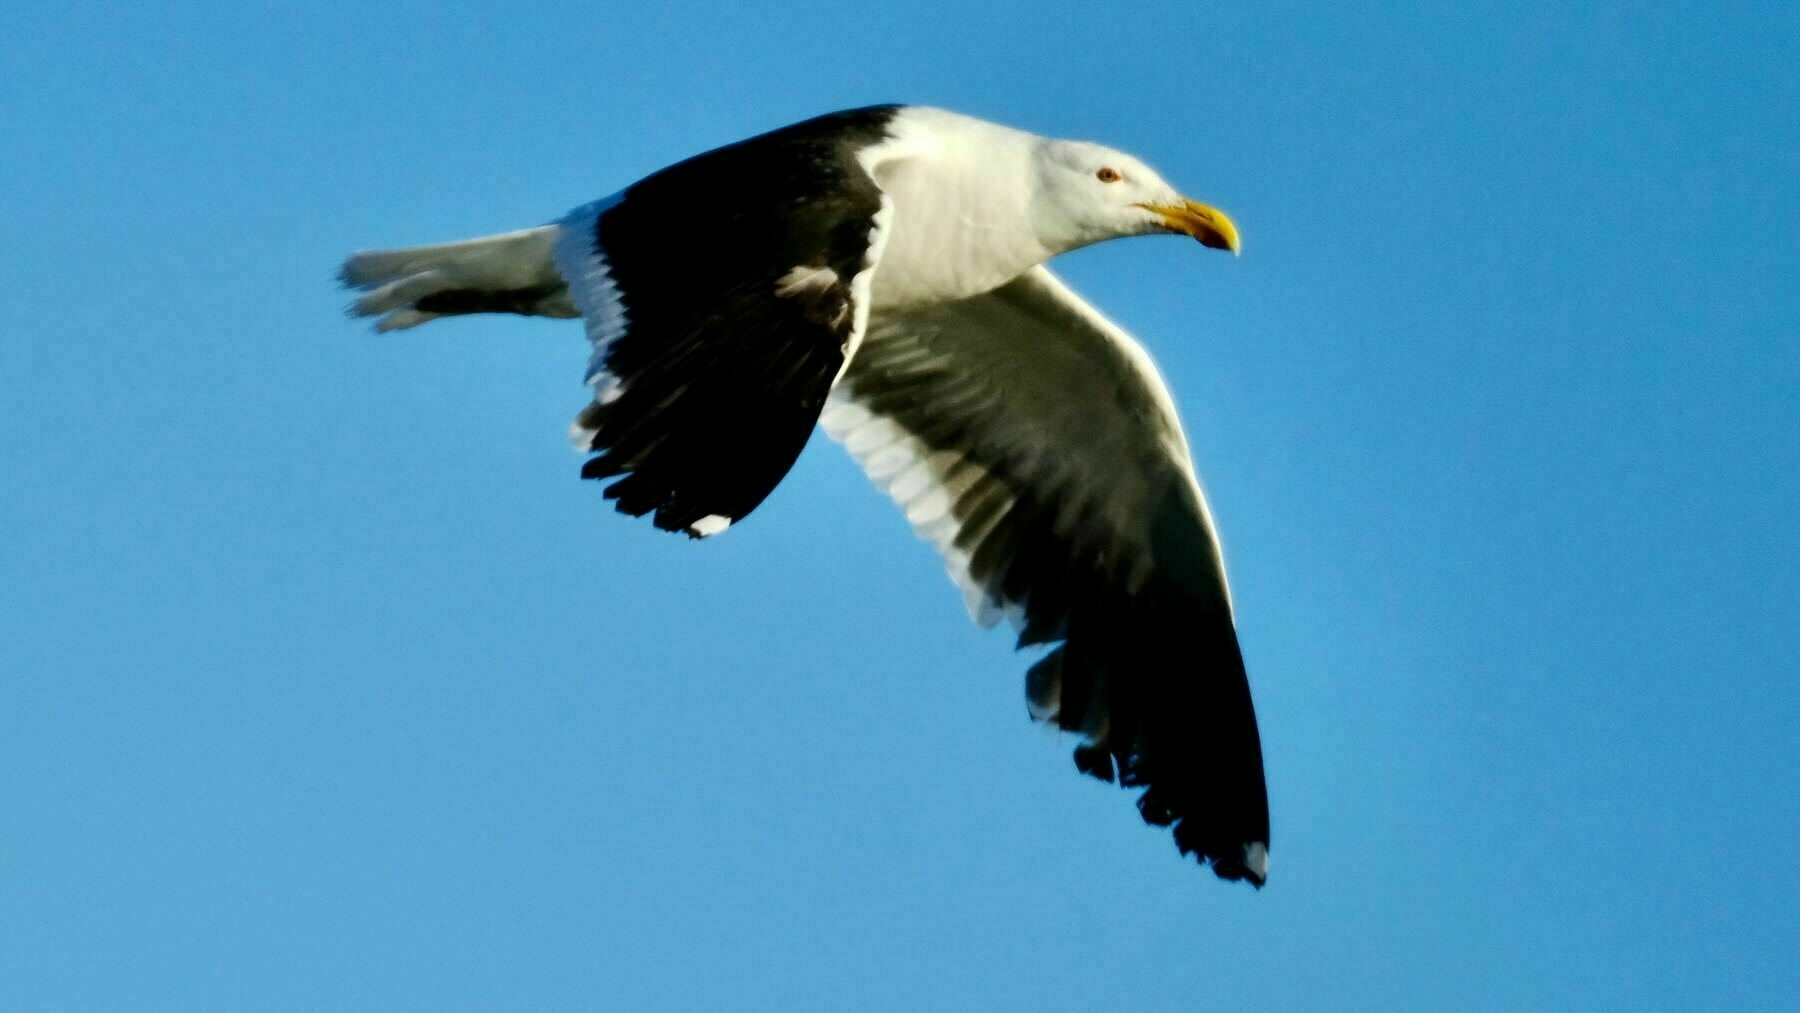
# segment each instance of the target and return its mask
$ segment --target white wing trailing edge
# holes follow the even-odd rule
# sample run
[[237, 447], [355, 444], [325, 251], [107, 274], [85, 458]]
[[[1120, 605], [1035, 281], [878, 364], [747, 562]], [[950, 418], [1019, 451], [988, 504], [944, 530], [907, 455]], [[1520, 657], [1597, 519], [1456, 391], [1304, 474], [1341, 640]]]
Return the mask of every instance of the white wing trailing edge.
[[1059, 643], [1027, 676], [1027, 704], [1032, 717], [1084, 735], [1075, 760], [1086, 774], [1146, 789], [1138, 804], [1148, 822], [1174, 826], [1178, 845], [1211, 861], [1221, 875], [1261, 882], [1266, 875], [1268, 816], [1259, 738], [1235, 628], [1222, 553], [1174, 406], [1148, 353], [1043, 267], [1039, 267], [989, 294], [876, 319], [828, 404], [821, 425], [896, 504], [918, 535], [937, 548], [976, 622], [986, 627], [1006, 615], [1018, 632], [1020, 645]]

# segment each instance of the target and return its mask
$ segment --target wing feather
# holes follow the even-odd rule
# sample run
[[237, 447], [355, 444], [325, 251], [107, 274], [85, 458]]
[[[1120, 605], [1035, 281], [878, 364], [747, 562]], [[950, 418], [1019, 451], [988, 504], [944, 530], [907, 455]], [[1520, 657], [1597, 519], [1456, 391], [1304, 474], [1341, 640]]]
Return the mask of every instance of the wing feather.
[[893, 109], [874, 107], [822, 116], [694, 156], [643, 178], [617, 194], [574, 210], [559, 223], [551, 254], [587, 327], [592, 352], [586, 378], [596, 393], [571, 426], [570, 439], [593, 456], [582, 466], [583, 477], [606, 482], [605, 496], [627, 515], [652, 514], [655, 526], [699, 538], [717, 534], [756, 509], [786, 475], [809, 439], [828, 393], [861, 339], [869, 308], [869, 279], [880, 258], [892, 202], [858, 159], [859, 150], [885, 134]]
[[1228, 879], [1265, 880], [1269, 826], [1260, 738], [1234, 622], [1222, 552], [1173, 402], [1145, 349], [1041, 266], [985, 295], [933, 308], [872, 316], [861, 346], [827, 401], [821, 424], [945, 559], [946, 570], [961, 588], [972, 619], [985, 626], [1007, 617], [1021, 645], [1055, 644], [1027, 673], [1026, 694], [1030, 717], [1083, 735], [1074, 757], [1079, 771], [1143, 790], [1137, 805], [1147, 823], [1172, 827], [1176, 843]]

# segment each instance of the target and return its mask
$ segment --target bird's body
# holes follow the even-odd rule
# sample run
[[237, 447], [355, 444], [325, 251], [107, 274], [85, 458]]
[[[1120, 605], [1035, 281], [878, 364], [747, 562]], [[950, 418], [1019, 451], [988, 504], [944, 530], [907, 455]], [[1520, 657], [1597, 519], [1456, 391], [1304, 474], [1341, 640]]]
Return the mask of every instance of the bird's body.
[[[873, 147], [860, 159], [890, 199], [894, 210], [879, 264], [882, 284], [875, 289], [871, 312], [896, 311], [970, 297], [992, 289], [1055, 255], [1028, 227], [1028, 192], [1015, 185], [1017, 180], [1027, 178], [1032, 136], [937, 110], [912, 109], [891, 140]], [[954, 171], [964, 183], [956, 187], [940, 186], [941, 172]]]
[[587, 378], [594, 392], [570, 433], [620, 511], [697, 538], [715, 536], [753, 511], [786, 474], [816, 425], [840, 443], [942, 556], [977, 623], [1009, 619], [1024, 645], [1057, 644], [1026, 676], [1031, 716], [1083, 735], [1074, 757], [1084, 773], [1145, 789], [1138, 808], [1226, 878], [1265, 881], [1269, 833], [1261, 749], [1217, 538], [1173, 403], [1146, 351], [1067, 288], [1043, 265], [1057, 255], [1114, 237], [1176, 231], [1236, 252], [1236, 229], [1222, 214], [1183, 198], [1138, 160], [1099, 145], [1052, 139], [931, 107], [877, 106], [824, 115], [686, 159], [541, 227], [442, 245], [360, 253], [345, 262], [341, 279], [366, 292], [352, 308], [388, 331], [464, 313], [499, 312], [583, 319], [593, 351]]

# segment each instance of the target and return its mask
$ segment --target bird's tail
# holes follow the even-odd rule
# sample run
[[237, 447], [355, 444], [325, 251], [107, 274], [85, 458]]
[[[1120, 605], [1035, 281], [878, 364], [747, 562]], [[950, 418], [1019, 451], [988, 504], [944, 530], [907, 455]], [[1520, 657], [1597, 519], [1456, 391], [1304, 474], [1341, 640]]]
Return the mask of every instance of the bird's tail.
[[479, 313], [509, 313], [567, 318], [579, 315], [565, 281], [553, 263], [552, 250], [560, 226], [552, 225], [440, 244], [358, 252], [346, 259], [339, 272], [340, 283], [364, 293], [347, 308], [351, 316], [377, 316], [379, 332], [408, 328], [445, 316]]

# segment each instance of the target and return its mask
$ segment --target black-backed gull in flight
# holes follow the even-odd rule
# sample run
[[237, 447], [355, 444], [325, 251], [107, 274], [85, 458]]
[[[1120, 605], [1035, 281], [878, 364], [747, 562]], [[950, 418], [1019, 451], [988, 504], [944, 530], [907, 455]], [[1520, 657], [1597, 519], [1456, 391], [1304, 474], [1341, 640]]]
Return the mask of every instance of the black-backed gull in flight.
[[545, 226], [458, 242], [354, 254], [342, 266], [341, 281], [364, 292], [351, 308], [386, 332], [464, 313], [504, 313], [582, 319], [591, 345], [591, 398], [570, 433], [618, 510], [696, 538], [715, 536], [751, 513], [786, 475], [817, 425], [842, 446], [942, 556], [974, 619], [985, 628], [1006, 617], [1020, 646], [1055, 645], [1025, 673], [1029, 716], [1081, 735], [1073, 760], [1084, 774], [1140, 789], [1139, 813], [1224, 878], [1262, 885], [1267, 875], [1269, 823], [1261, 745], [1220, 547], [1174, 404], [1144, 348], [1063, 284], [1044, 264], [1059, 254], [1121, 236], [1177, 233], [1237, 253], [1238, 232], [1224, 213], [1184, 197], [1138, 159], [1098, 144], [1049, 138], [934, 108], [894, 105], [841, 110], [682, 160]]

